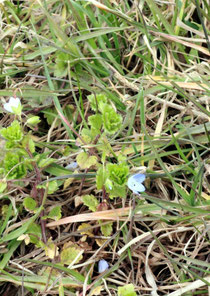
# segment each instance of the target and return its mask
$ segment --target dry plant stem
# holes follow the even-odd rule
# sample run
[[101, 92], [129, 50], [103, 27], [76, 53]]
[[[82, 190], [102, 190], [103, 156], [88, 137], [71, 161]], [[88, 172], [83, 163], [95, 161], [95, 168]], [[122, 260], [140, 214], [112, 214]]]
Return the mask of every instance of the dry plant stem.
[[[85, 182], [85, 177], [83, 177], [81, 181], [80, 187], [79, 188], [78, 195], [80, 196], [82, 191], [84, 180]], [[85, 169], [85, 174], [87, 174], [88, 170], [89, 169]]]
[[[43, 200], [44, 194], [44, 190], [42, 189], [37, 189], [37, 185], [41, 183], [41, 176], [39, 168], [37, 166], [36, 162], [32, 162], [37, 178], [37, 179], [34, 185], [33, 184], [33, 189], [32, 189], [34, 197], [36, 198], [39, 204], [40, 207], [41, 205]], [[46, 235], [46, 221], [41, 219], [45, 214], [43, 209], [40, 214], [40, 223], [41, 225], [42, 239], [45, 244], [47, 242]], [[33, 156], [30, 151], [29, 148], [26, 148], [26, 150], [30, 158], [33, 158]]]
[[106, 196], [106, 190], [104, 186], [103, 185], [102, 191], [102, 195], [103, 201], [107, 199]]

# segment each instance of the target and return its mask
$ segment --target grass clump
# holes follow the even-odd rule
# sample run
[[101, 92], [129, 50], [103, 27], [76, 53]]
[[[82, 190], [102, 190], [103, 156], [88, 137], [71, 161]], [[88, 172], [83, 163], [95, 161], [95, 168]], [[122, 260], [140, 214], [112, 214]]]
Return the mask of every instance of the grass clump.
[[[0, 163], [1, 224], [0, 229], [0, 275], [1, 295], [122, 295], [207, 295], [210, 281], [208, 257], [209, 241], [209, 112], [209, 9], [206, 1], [165, 2], [152, 0], [139, 2], [131, 1], [104, 2], [92, 1], [1, 1], [0, 24], [2, 32], [0, 48], [1, 144]], [[135, 188], [143, 188], [147, 189], [140, 193]], [[133, 175], [138, 176], [128, 182]]]

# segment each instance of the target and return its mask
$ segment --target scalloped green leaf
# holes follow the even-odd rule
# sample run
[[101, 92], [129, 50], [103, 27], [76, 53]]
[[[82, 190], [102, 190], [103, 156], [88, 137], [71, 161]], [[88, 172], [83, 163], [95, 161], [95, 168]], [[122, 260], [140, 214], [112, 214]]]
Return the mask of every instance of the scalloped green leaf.
[[97, 106], [98, 106], [104, 103], [107, 103], [108, 100], [105, 94], [90, 94], [92, 95], [88, 95], [87, 97], [90, 103], [90, 105], [93, 111], [97, 111]]
[[48, 193], [48, 194], [52, 194], [58, 190], [59, 188], [58, 184], [56, 180], [52, 180], [54, 181], [50, 181], [48, 184], [48, 186], [47, 188], [47, 184], [42, 184], [37, 186], [37, 188], [41, 189], [41, 188], [45, 189], [48, 188]]
[[26, 197], [25, 199], [24, 197], [23, 204], [23, 205], [27, 211], [34, 211], [36, 209], [37, 205], [36, 201], [32, 198], [30, 197]]
[[107, 190], [108, 193], [109, 191], [109, 198], [112, 199], [116, 197], [118, 197], [125, 198], [126, 196], [126, 189], [125, 185], [121, 186], [113, 183], [112, 182], [113, 186], [112, 188], [106, 188]]
[[[72, 263], [79, 254], [81, 251], [81, 250], [78, 246], [74, 245], [71, 246], [66, 248], [65, 248], [62, 250], [60, 256], [62, 265], [63, 264], [68, 264], [68, 265]], [[82, 261], [83, 256], [81, 255], [80, 255], [75, 262], [76, 263], [78, 263], [81, 259]]]
[[49, 213], [47, 217], [56, 221], [58, 221], [61, 217], [62, 216], [61, 213], [61, 206], [55, 206]]
[[124, 163], [118, 164], [113, 164], [109, 163], [107, 166], [108, 173], [109, 175], [109, 179], [115, 183], [121, 186], [126, 184], [127, 180], [127, 177], [129, 173], [129, 167], [125, 164]]
[[77, 156], [76, 160], [80, 168], [83, 169], [90, 168], [92, 166], [97, 164], [97, 157], [95, 156], [89, 156], [86, 152], [82, 152]]
[[99, 203], [95, 196], [91, 195], [84, 195], [83, 197], [82, 195], [82, 200], [85, 206], [86, 205], [89, 209], [90, 210], [94, 212], [96, 211], [99, 204]]
[[102, 116], [99, 114], [94, 114], [96, 115], [92, 115], [88, 117], [88, 122], [91, 127], [92, 128], [98, 131], [100, 131], [102, 124]]
[[20, 142], [22, 140], [23, 136], [23, 134], [22, 129], [20, 123], [16, 120], [12, 122], [10, 126], [1, 130], [0, 131], [0, 135], [6, 139], [7, 140], [13, 142]]
[[113, 226], [112, 228], [113, 223], [111, 222], [104, 225], [101, 225], [100, 228], [103, 235], [107, 237], [111, 235], [113, 230]]
[[118, 287], [118, 296], [137, 296], [136, 292], [134, 290], [134, 285], [132, 284], [128, 284], [122, 287]]
[[122, 117], [120, 114], [116, 113], [114, 109], [109, 105], [107, 104], [103, 104], [100, 109], [101, 113], [102, 113], [102, 117], [104, 129], [107, 134], [113, 134], [117, 132], [120, 128], [122, 124]]
[[11, 152], [7, 152], [4, 159], [4, 163], [5, 175], [7, 175], [7, 179], [19, 179], [26, 176], [26, 166], [24, 165], [22, 157], [21, 157], [17, 154]]

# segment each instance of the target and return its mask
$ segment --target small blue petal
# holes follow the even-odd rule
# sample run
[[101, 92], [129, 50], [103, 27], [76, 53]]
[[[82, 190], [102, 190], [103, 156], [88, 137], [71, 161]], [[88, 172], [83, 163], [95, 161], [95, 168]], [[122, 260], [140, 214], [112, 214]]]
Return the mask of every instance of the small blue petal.
[[132, 176], [135, 181], [140, 183], [144, 182], [146, 177], [145, 178], [145, 174], [137, 173], [139, 174], [136, 174]]
[[138, 194], [140, 192], [144, 192], [145, 190], [145, 189], [144, 185], [140, 184], [145, 180], [146, 176], [143, 174], [139, 174], [141, 173], [137, 174], [136, 174], [129, 177], [127, 184], [129, 188], [129, 189], [133, 191], [133, 193]]
[[71, 170], [72, 170], [76, 169], [78, 165], [77, 162], [72, 162], [69, 164], [64, 168]]
[[107, 261], [103, 259], [101, 259], [98, 263], [98, 272], [101, 273], [102, 273], [109, 268], [109, 265]]

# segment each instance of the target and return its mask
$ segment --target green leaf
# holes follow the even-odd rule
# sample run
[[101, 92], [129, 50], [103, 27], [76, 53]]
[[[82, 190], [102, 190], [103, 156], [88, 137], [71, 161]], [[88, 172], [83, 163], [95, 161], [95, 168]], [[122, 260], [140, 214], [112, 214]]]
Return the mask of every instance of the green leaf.
[[56, 63], [55, 65], [54, 76], [57, 77], [65, 77], [67, 75], [68, 71], [68, 61], [72, 60], [70, 55], [66, 53], [62, 52], [58, 52], [55, 62]]
[[89, 116], [88, 118], [88, 122], [91, 127], [92, 128], [98, 131], [100, 131], [102, 124], [102, 116], [100, 114], [96, 114], [96, 115]]
[[106, 170], [102, 167], [100, 167], [97, 172], [96, 179], [96, 185], [98, 190], [102, 189], [105, 183], [107, 175]]
[[112, 164], [110, 163], [106, 166], [108, 177], [106, 180], [105, 185], [106, 190], [109, 194], [109, 198], [120, 197], [125, 198], [126, 196], [126, 188], [125, 186], [127, 182], [127, 178], [129, 173], [129, 168], [124, 161], [120, 164]]
[[61, 206], [55, 206], [50, 212], [47, 216], [47, 217], [56, 221], [60, 219], [62, 215], [61, 214]]
[[[85, 142], [87, 144], [91, 143], [91, 142], [93, 138], [93, 136], [91, 130], [86, 128], [83, 128], [82, 132], [81, 133], [82, 138]], [[81, 141], [78, 137], [78, 143], [79, 141], [82, 145], [84, 143], [82, 142]]]
[[89, 124], [91, 127], [91, 138], [94, 139], [97, 135], [101, 134], [102, 120], [102, 116], [100, 114], [96, 114], [96, 115], [89, 116], [88, 119]]
[[16, 120], [14, 121], [13, 121], [9, 127], [5, 128], [3, 128], [0, 132], [1, 136], [8, 140], [8, 141], [15, 142], [20, 142], [22, 140], [23, 136], [22, 127], [21, 129], [20, 123]]
[[[51, 126], [56, 117], [58, 117], [58, 114], [56, 110], [54, 109], [56, 108], [48, 108], [43, 111], [44, 115], [44, 116], [47, 120], [47, 123]], [[60, 121], [60, 120], [59, 118], [56, 122], [55, 127], [57, 127]]]
[[105, 135], [104, 133], [103, 136], [99, 138], [97, 147], [96, 147], [99, 152], [102, 153], [101, 160], [102, 163], [105, 163], [106, 158], [112, 154], [115, 158], [116, 156], [109, 142], [109, 141]]
[[109, 134], [113, 134], [116, 132], [120, 129], [122, 123], [122, 119], [121, 115], [116, 113], [114, 109], [109, 105], [107, 104], [103, 104], [100, 109], [101, 113], [102, 111], [102, 116], [103, 124], [105, 132]]
[[[55, 108], [47, 108], [41, 112], [45, 113], [44, 114], [44, 116], [47, 120], [47, 123], [51, 126], [55, 119], [57, 119], [54, 125], [54, 127], [56, 127], [62, 122]], [[73, 115], [72, 115], [74, 111], [74, 107], [71, 105], [66, 105], [66, 106], [63, 111], [65, 116], [68, 121], [72, 121], [73, 119]]]
[[126, 184], [127, 180], [127, 177], [129, 173], [129, 167], [125, 164], [124, 163], [118, 164], [111, 164], [111, 163], [107, 165], [108, 175], [109, 173], [109, 179], [115, 183], [121, 186]]
[[18, 142], [8, 141], [7, 140], [5, 146], [6, 150], [11, 150], [9, 149], [17, 148], [17, 146], [19, 146]]
[[50, 181], [48, 185], [48, 194], [52, 194], [58, 190], [59, 188], [58, 184], [56, 180], [52, 180], [54, 181]]
[[134, 288], [133, 284], [128, 284], [123, 287], [118, 287], [118, 296], [135, 296], [137, 295], [135, 291], [134, 292]]
[[23, 147], [29, 149], [31, 153], [34, 153], [35, 151], [35, 145], [33, 140], [32, 139], [30, 134], [29, 134], [25, 136], [24, 137], [22, 143]]
[[126, 188], [125, 186], [127, 182], [127, 177], [129, 173], [129, 169], [125, 162], [124, 162], [120, 164], [110, 164], [112, 163], [107, 164], [105, 169], [102, 167], [99, 168], [97, 172], [96, 179], [96, 183], [98, 191], [99, 190], [103, 188], [103, 186], [105, 186], [106, 190], [109, 194], [110, 199], [111, 198], [118, 197], [123, 197], [123, 199], [126, 195]]
[[17, 116], [21, 116], [22, 109], [22, 105], [20, 104], [19, 103], [18, 107], [14, 107], [14, 106], [11, 107], [13, 111], [13, 113], [17, 115]]
[[33, 116], [29, 118], [28, 119], [26, 122], [27, 125], [31, 125], [34, 126], [38, 124], [40, 121], [41, 123], [40, 117], [38, 116]]
[[89, 237], [94, 237], [92, 225], [91, 227], [91, 224], [86, 223], [82, 223], [78, 228], [77, 231], [79, 231], [83, 236], [84, 234], [83, 239], [85, 236], [86, 235]]
[[102, 104], [108, 103], [107, 102], [108, 100], [105, 94], [92, 94], [88, 96], [87, 97], [90, 103], [90, 105], [93, 111], [98, 111], [96, 110], [100, 108], [98, 107]]
[[32, 211], [32, 213], [35, 209], [37, 205], [36, 201], [32, 198], [30, 197], [26, 197], [25, 199], [24, 197], [23, 204], [24, 206], [27, 211]]
[[35, 144], [31, 137], [30, 137], [28, 141], [28, 146], [31, 153], [34, 153], [35, 151]]
[[37, 188], [41, 189], [41, 188], [45, 189], [48, 188], [48, 193], [48, 194], [52, 194], [58, 190], [59, 188], [58, 184], [56, 180], [52, 180], [54, 181], [50, 181], [48, 184], [48, 186], [47, 188], [47, 184], [42, 184], [37, 186]]
[[82, 152], [77, 156], [76, 160], [81, 169], [91, 168], [90, 167], [97, 164], [97, 157], [95, 156], [89, 156], [86, 152]]
[[[66, 248], [65, 248], [62, 250], [60, 255], [61, 259], [61, 263], [65, 264], [69, 264], [68, 265], [72, 263], [79, 254], [81, 251], [81, 250], [78, 246], [74, 245], [71, 246]], [[82, 261], [83, 256], [81, 254], [75, 262], [76, 263], [78, 263], [81, 259]]]
[[113, 189], [113, 182], [109, 179], [107, 178], [105, 182], [105, 184], [104, 184], [106, 189], [111, 190]]
[[107, 237], [111, 235], [113, 230], [113, 226], [112, 228], [113, 223], [111, 222], [104, 225], [101, 225], [100, 228], [103, 235]]
[[84, 195], [83, 197], [82, 195], [82, 200], [85, 206], [86, 205], [89, 209], [90, 210], [94, 212], [96, 211], [99, 204], [99, 203], [95, 196], [91, 195]]
[[115, 184], [114, 183], [112, 189], [108, 188], [106, 188], [107, 192], [109, 192], [109, 198], [112, 199], [116, 197], [118, 197], [125, 198], [126, 196], [126, 186], [124, 185], [122, 186]]
[[12, 152], [7, 152], [5, 156], [4, 161], [5, 175], [7, 175], [7, 178], [10, 179], [18, 179], [22, 178], [26, 176], [26, 168], [24, 164], [25, 163], [20, 163], [24, 160], [17, 154], [11, 153]]
[[30, 242], [36, 245], [37, 246], [39, 246], [39, 244], [41, 240], [42, 236], [41, 232], [41, 228], [40, 225], [36, 224], [37, 223], [33, 223], [28, 227], [28, 231], [27, 229], [26, 234], [28, 234], [30, 238]]

